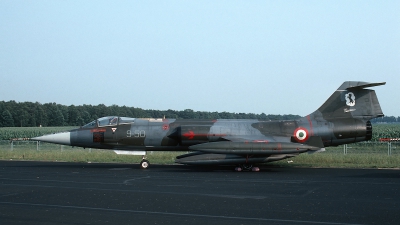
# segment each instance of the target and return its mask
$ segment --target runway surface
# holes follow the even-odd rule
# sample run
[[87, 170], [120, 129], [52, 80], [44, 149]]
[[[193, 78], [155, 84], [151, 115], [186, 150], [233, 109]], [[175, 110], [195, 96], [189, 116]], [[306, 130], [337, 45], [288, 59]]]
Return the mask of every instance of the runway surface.
[[400, 224], [400, 170], [359, 169], [333, 169], [285, 168], [262, 166], [260, 172], [234, 172], [232, 167], [196, 167], [176, 165], [153, 165], [147, 170], [138, 169], [139, 165], [36, 162], [0, 161], [0, 224], [158, 224], [311, 224]]

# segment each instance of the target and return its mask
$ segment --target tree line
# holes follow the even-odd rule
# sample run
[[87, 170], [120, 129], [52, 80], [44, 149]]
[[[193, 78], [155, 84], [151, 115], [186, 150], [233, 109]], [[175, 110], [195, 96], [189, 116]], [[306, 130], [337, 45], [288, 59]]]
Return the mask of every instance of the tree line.
[[[54, 103], [48, 103], [42, 104], [38, 102], [30, 102], [0, 101], [0, 127], [35, 127], [42, 126], [46, 127], [63, 126], [81, 126], [103, 116], [108, 116], [113, 115], [125, 117], [140, 118], [160, 118], [191, 119], [248, 119], [271, 120], [293, 120], [301, 117], [298, 115], [284, 115], [244, 113], [214, 112], [196, 111], [189, 109], [179, 111], [170, 109], [166, 110], [161, 110], [143, 109], [135, 107], [121, 106], [116, 105], [106, 106], [104, 104], [94, 105], [81, 105], [77, 106], [73, 105], [68, 106]], [[372, 119], [371, 123], [400, 123], [400, 117], [388, 116]]]
[[109, 116], [114, 115], [123, 117], [142, 118], [160, 118], [191, 119], [248, 119], [271, 120], [292, 120], [301, 117], [297, 115], [277, 115], [261, 113], [262, 114], [246, 113], [212, 112], [196, 111], [189, 109], [179, 111], [170, 109], [166, 110], [160, 110], [144, 109], [135, 107], [121, 106], [116, 105], [106, 106], [104, 104], [94, 105], [72, 105], [68, 106], [54, 103], [48, 103], [42, 104], [38, 102], [30, 102], [0, 101], [0, 127], [35, 127], [42, 126], [46, 127], [63, 126], [81, 126], [103, 116]]

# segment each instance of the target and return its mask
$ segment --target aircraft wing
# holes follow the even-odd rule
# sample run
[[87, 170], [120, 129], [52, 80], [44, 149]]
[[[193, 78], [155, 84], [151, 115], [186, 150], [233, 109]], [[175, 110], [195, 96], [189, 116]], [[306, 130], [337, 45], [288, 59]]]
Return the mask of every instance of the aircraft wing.
[[[276, 138], [270, 137], [271, 141], [265, 140], [265, 135], [264, 140], [256, 139], [249, 140], [244, 137], [240, 138], [236, 137], [229, 141], [210, 142], [206, 143], [189, 146], [189, 150], [195, 151], [190, 153], [178, 156], [175, 161], [177, 163], [197, 165], [216, 164], [242, 164], [266, 162], [276, 161], [292, 157], [299, 154], [299, 153], [323, 151], [324, 146], [321, 137], [317, 136], [311, 136], [307, 143], [296, 143], [285, 141], [276, 141]], [[227, 139], [230, 137], [224, 137]]]
[[245, 139], [241, 140], [237, 138], [231, 141], [227, 141], [211, 142], [200, 144], [190, 146], [189, 149], [195, 151], [207, 153], [222, 154], [250, 155], [263, 155], [284, 154], [288, 154], [301, 153], [309, 151], [317, 151], [324, 147], [321, 138], [315, 136], [310, 138], [309, 142], [305, 143], [282, 142], [265, 140], [247, 140]]

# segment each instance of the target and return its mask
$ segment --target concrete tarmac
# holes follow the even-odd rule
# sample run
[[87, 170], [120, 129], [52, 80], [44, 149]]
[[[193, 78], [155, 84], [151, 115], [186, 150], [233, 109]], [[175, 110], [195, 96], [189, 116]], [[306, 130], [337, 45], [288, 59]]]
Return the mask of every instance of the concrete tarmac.
[[0, 161], [0, 224], [142, 224], [199, 224], [203, 225], [220, 224], [362, 224], [400, 224], [400, 170], [354, 169], [281, 168], [268, 165], [260, 166], [261, 172], [235, 172], [232, 167], [198, 167], [179, 165], [152, 165], [146, 170], [139, 169], [139, 165], [115, 164], [63, 163], [56, 162]]

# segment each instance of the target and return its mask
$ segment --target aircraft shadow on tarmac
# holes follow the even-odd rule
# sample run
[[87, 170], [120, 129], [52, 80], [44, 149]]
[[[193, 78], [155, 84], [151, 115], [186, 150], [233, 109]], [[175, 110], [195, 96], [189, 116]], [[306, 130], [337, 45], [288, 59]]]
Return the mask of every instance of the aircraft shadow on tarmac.
[[[203, 166], [195, 165], [178, 165], [176, 164], [168, 165], [152, 164], [152, 168], [148, 169], [142, 169], [136, 164], [130, 164], [108, 163], [94, 163], [72, 162], [51, 162], [29, 161], [19, 161], [17, 165], [9, 165], [6, 167], [23, 167], [46, 168], [82, 168], [103, 169], [124, 168], [128, 168], [133, 170], [148, 171], [156, 170], [160, 172], [164, 171], [173, 172], [218, 172], [216, 171], [225, 172], [234, 172], [234, 166], [224, 165]], [[276, 172], [284, 168], [290, 168], [288, 167], [284, 167], [268, 164], [263, 165], [259, 165], [262, 169], [257, 173], [264, 172]]]

